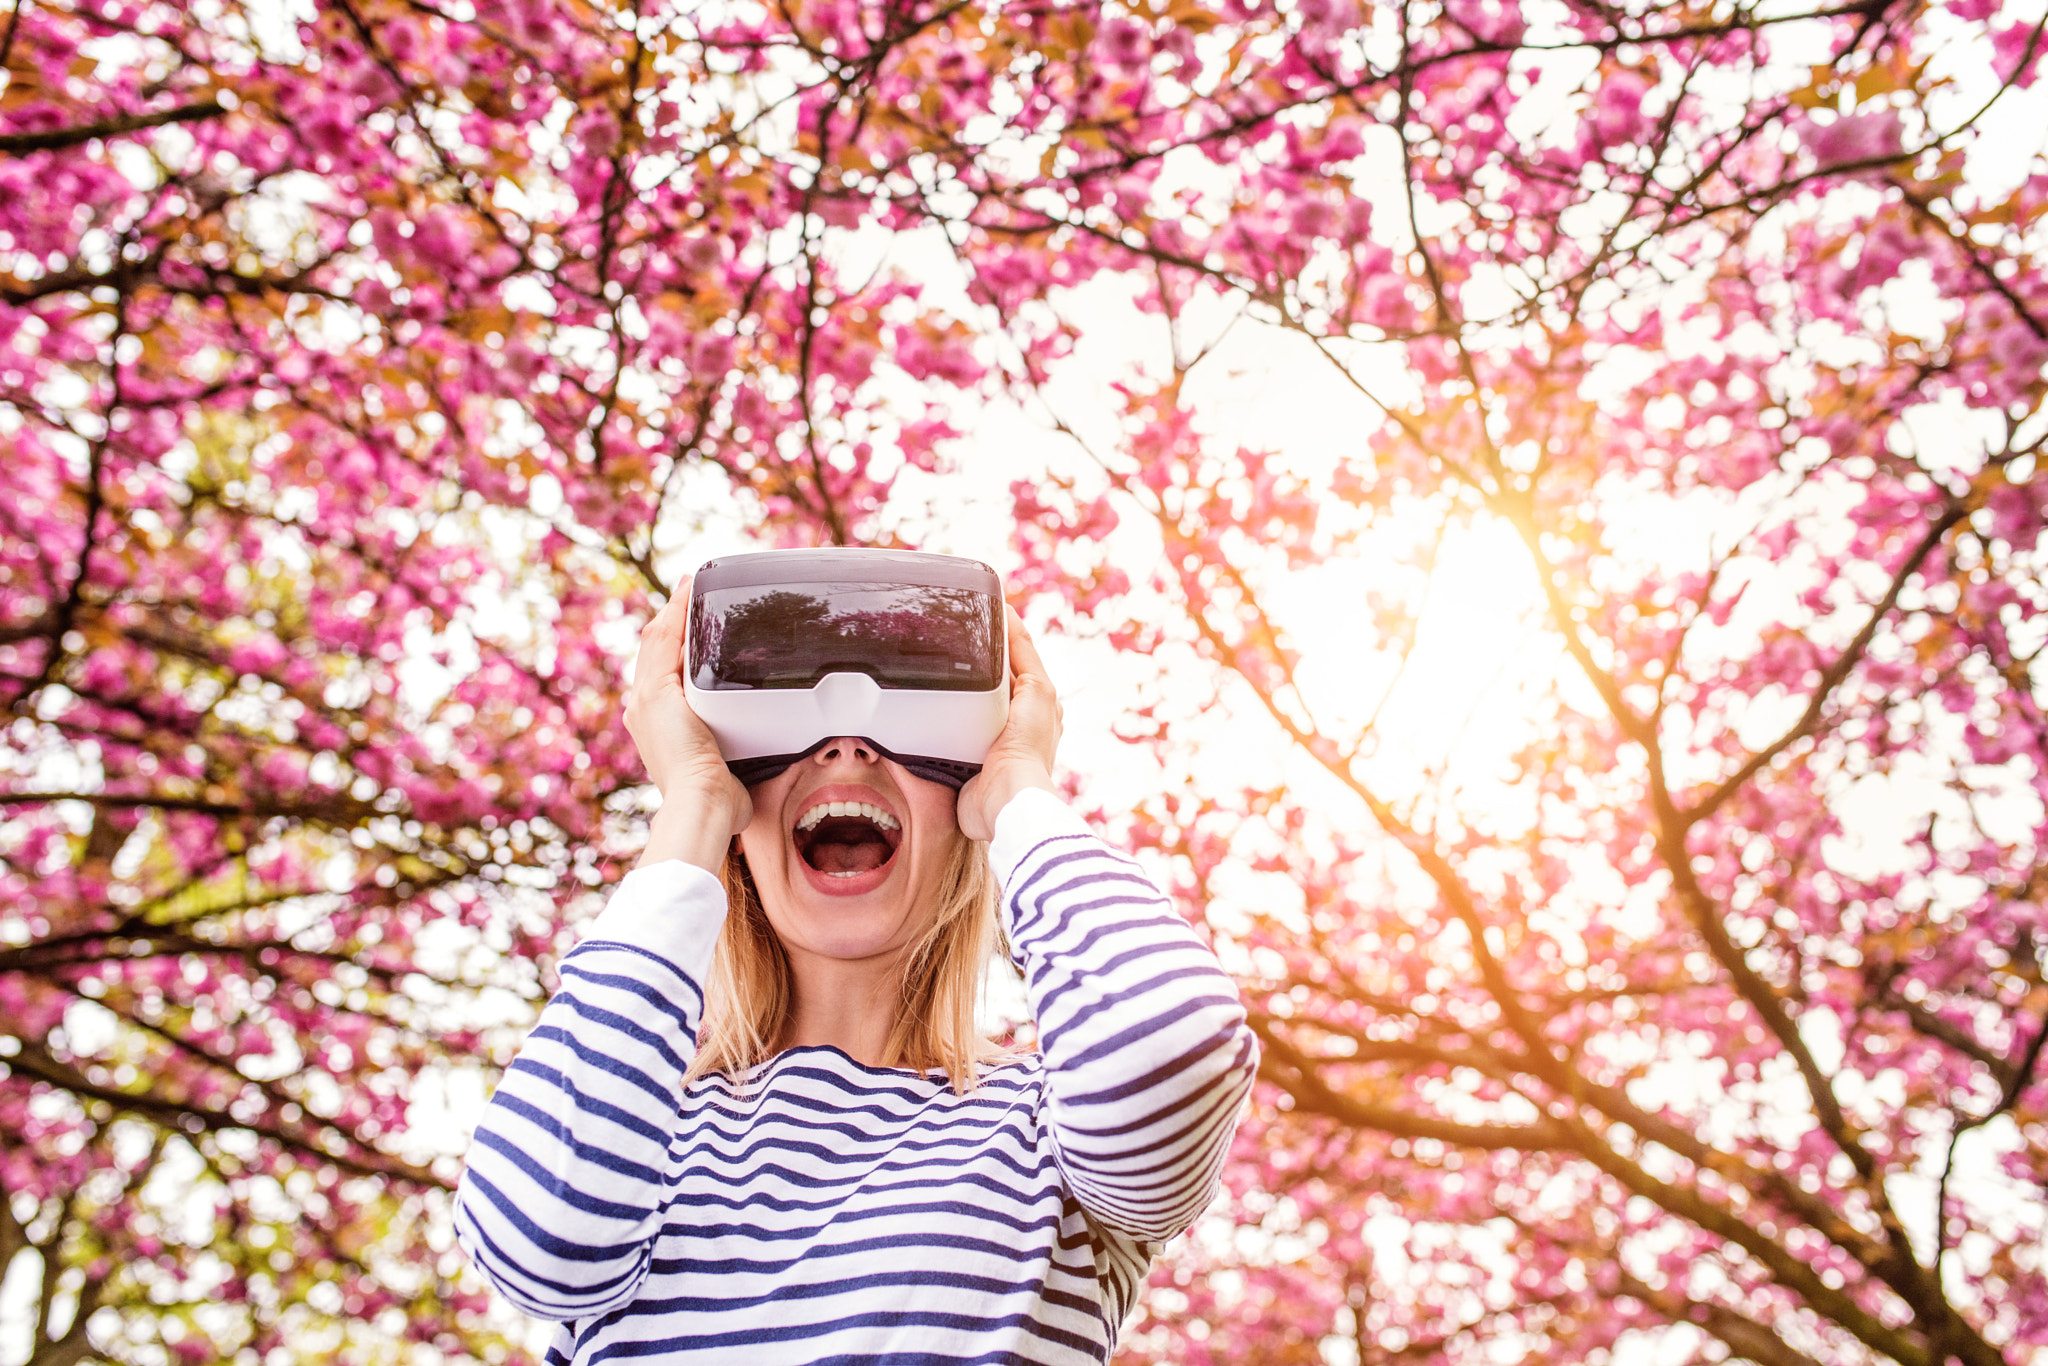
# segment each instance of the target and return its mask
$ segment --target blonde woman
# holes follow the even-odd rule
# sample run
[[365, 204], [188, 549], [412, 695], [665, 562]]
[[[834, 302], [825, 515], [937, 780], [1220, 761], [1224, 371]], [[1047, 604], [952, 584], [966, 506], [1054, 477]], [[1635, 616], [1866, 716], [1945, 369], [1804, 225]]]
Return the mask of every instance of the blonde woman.
[[[561, 986], [497, 1090], [473, 1143], [457, 1206], [458, 1236], [477, 1266], [520, 1309], [561, 1323], [549, 1363], [1104, 1362], [1160, 1243], [1185, 1229], [1209, 1200], [1257, 1062], [1232, 982], [1145, 876], [1064, 806], [1049, 780], [1061, 722], [1055, 691], [1021, 622], [1009, 613], [1010, 718], [977, 776], [960, 788], [911, 774], [860, 737], [839, 737], [750, 789], [733, 777], [680, 685], [686, 587], [645, 629], [626, 722], [662, 800], [645, 854], [561, 968]], [[1038, 1052], [1003, 1054], [975, 1034], [974, 999], [999, 930], [1023, 974], [1040, 1035]]]

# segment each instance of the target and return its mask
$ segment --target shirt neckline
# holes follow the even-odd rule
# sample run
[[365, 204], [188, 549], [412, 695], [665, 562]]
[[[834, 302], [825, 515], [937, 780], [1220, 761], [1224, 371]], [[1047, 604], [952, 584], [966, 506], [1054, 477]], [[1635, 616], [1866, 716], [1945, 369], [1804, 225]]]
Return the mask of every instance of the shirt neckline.
[[[763, 1076], [785, 1060], [801, 1054], [825, 1054], [837, 1059], [856, 1071], [870, 1075], [931, 1082], [944, 1086], [951, 1082], [943, 1068], [935, 1067], [922, 1072], [914, 1068], [871, 1065], [863, 1063], [838, 1046], [829, 1044], [791, 1045], [758, 1064], [749, 1073], [750, 1077]], [[1037, 1053], [1030, 1051], [1018, 1051], [984, 1062], [982, 1072], [985, 1076], [995, 1069], [1025, 1063]]]

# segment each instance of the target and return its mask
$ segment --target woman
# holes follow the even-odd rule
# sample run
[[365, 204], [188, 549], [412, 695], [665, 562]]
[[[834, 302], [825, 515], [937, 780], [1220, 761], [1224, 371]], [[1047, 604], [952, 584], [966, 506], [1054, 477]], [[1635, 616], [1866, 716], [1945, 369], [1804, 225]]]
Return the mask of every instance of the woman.
[[[1257, 1060], [1232, 983], [1155, 887], [1060, 803], [1049, 778], [1061, 720], [1053, 687], [1019, 618], [1009, 613], [1012, 710], [980, 773], [960, 789], [912, 775], [856, 737], [841, 737], [749, 790], [731, 776], [707, 727], [688, 710], [679, 677], [687, 585], [645, 629], [626, 722], [662, 800], [645, 854], [561, 968], [561, 985], [496, 1092], [470, 1152], [455, 1215], [460, 1241], [486, 1276], [522, 1310], [563, 1323], [548, 1362], [1106, 1362], [1152, 1256], [1208, 1203]], [[1000, 921], [1039, 1025], [1040, 1052], [997, 1054], [973, 1035], [973, 1004], [1001, 884]]]

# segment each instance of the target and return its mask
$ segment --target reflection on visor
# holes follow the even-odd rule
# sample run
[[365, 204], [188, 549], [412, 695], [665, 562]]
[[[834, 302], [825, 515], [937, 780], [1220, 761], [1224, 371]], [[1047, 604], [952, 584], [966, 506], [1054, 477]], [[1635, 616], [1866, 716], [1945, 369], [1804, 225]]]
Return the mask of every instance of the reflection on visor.
[[987, 692], [1001, 685], [1001, 605], [992, 595], [966, 589], [920, 585], [833, 583], [744, 587], [707, 590], [699, 599], [700, 625], [693, 633], [690, 667], [694, 686], [702, 690], [807, 689], [829, 674], [848, 671], [868, 675], [884, 688]]

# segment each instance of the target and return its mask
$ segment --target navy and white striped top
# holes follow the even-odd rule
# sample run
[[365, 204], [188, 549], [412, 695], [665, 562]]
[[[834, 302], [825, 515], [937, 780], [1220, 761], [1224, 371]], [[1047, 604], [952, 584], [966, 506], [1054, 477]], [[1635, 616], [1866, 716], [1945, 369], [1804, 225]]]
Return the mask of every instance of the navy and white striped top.
[[940, 1363], [1105, 1362], [1158, 1245], [1187, 1227], [1210, 1200], [1258, 1055], [1232, 982], [1149, 880], [1048, 792], [1024, 790], [1002, 810], [991, 849], [1006, 923], [1039, 1028], [1042, 1052], [997, 1063], [967, 1095], [955, 1095], [943, 1073], [864, 1067], [833, 1047], [790, 1048], [759, 1067], [736, 1092], [717, 1076], [681, 1084], [693, 1051], [703, 982], [726, 907], [719, 882], [702, 870], [671, 860], [631, 872], [561, 970], [561, 986], [496, 1091], [470, 1151], [455, 1214], [459, 1240], [489, 1281], [524, 1311], [563, 1323], [547, 1362]]

